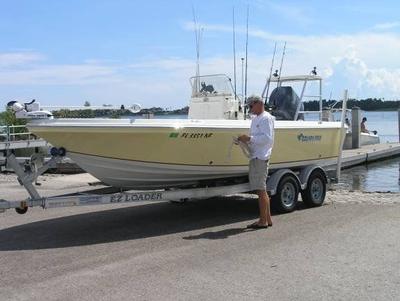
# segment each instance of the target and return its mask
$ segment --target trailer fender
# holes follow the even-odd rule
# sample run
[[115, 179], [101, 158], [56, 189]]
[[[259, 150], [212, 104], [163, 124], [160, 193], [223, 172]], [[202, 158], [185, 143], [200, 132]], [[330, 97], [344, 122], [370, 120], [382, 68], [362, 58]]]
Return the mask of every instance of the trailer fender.
[[293, 176], [297, 181], [300, 188], [301, 184], [301, 183], [298, 177], [292, 170], [288, 169], [281, 169], [277, 171], [271, 174], [271, 175], [267, 180], [267, 190], [271, 196], [275, 195], [280, 181], [283, 177], [289, 174]]
[[328, 179], [326, 173], [323, 168], [317, 165], [309, 165], [301, 170], [299, 176], [298, 176], [300, 183], [301, 190], [305, 190], [307, 187], [307, 183], [310, 176], [315, 170], [317, 170], [321, 171], [324, 176], [325, 182], [326, 183], [328, 183]]

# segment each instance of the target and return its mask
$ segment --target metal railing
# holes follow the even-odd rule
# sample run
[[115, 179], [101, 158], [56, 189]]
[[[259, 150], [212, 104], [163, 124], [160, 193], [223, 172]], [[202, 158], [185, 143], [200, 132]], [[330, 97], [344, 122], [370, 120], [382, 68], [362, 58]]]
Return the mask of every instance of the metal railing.
[[28, 130], [25, 125], [13, 125], [11, 126], [0, 126], [0, 142], [18, 141], [27, 140], [36, 140], [37, 138], [35, 135], [28, 131]]

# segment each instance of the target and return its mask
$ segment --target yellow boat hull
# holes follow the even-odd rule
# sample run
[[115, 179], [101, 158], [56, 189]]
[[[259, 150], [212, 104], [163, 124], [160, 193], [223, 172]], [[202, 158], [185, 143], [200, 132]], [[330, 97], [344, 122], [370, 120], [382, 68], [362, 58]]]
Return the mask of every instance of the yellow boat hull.
[[[197, 123], [186, 121], [154, 121], [131, 123], [121, 121], [93, 124], [79, 122], [72, 120], [60, 121], [46, 121], [28, 124], [31, 131], [57, 147], [64, 147], [67, 151], [67, 155], [85, 170], [109, 185], [128, 188], [167, 187], [202, 180], [246, 175], [248, 170], [248, 159], [239, 147], [232, 143], [234, 137], [248, 133], [249, 121], [219, 121], [214, 123], [208, 120]], [[293, 168], [316, 163], [332, 162], [337, 159], [341, 141], [341, 129], [338, 123], [299, 122], [287, 121], [276, 121], [275, 142], [270, 162], [272, 168], [288, 167]]]

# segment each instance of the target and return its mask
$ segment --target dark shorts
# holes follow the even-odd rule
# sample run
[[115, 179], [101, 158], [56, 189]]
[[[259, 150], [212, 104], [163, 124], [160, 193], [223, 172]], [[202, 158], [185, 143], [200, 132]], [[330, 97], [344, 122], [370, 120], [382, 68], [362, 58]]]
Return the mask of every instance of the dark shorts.
[[268, 160], [252, 159], [251, 159], [249, 163], [249, 181], [251, 190], [261, 190], [266, 191], [266, 184], [268, 172], [269, 162]]

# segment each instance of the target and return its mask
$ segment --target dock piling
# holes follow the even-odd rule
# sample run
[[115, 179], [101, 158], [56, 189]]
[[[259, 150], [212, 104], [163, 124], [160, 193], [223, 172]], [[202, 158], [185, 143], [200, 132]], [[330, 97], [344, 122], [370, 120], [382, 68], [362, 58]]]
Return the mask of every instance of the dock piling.
[[[398, 136], [399, 139], [399, 143], [400, 141], [400, 107], [398, 110], [398, 132], [399, 138]], [[399, 180], [400, 182], [400, 178], [399, 176]]]
[[341, 170], [342, 158], [343, 146], [346, 134], [345, 131], [345, 122], [347, 106], [348, 96], [348, 91], [349, 90], [345, 89], [344, 92], [341, 115], [341, 140], [338, 153], [338, 158], [336, 170], [336, 181], [339, 182], [340, 180]]
[[354, 107], [351, 112], [352, 116], [352, 120], [351, 124], [352, 130], [352, 149], [355, 149], [360, 148], [360, 137], [361, 117], [361, 112], [360, 108], [356, 107]]

